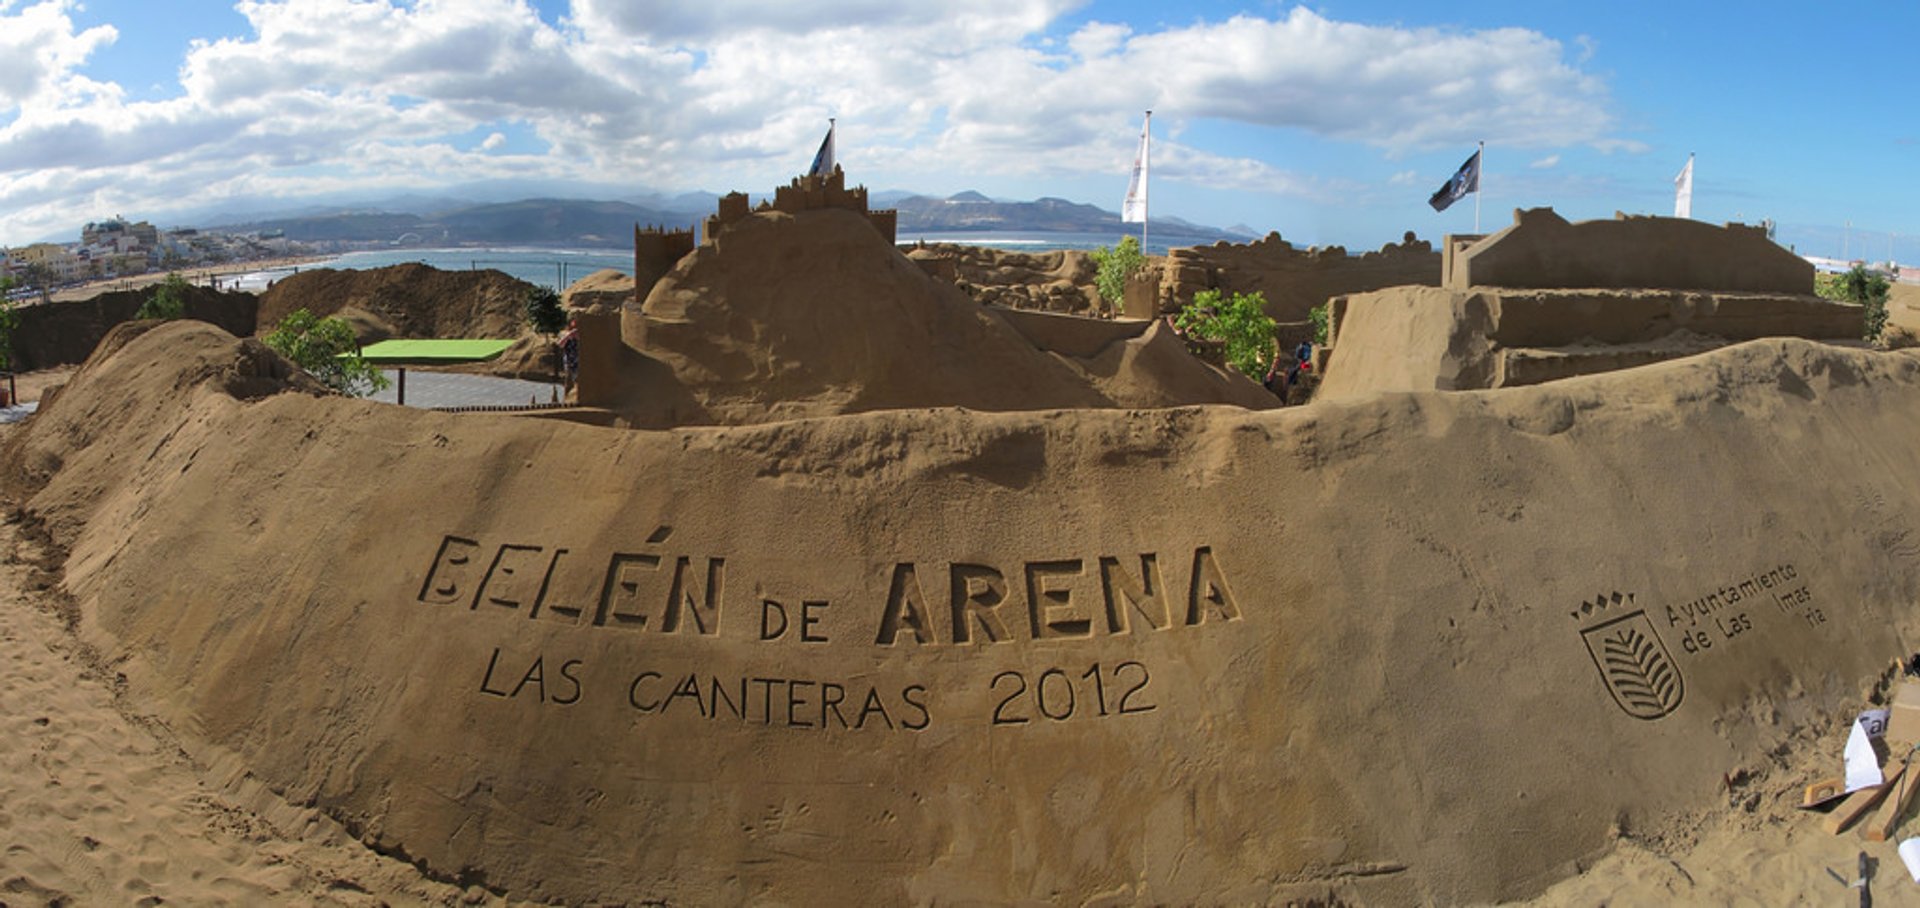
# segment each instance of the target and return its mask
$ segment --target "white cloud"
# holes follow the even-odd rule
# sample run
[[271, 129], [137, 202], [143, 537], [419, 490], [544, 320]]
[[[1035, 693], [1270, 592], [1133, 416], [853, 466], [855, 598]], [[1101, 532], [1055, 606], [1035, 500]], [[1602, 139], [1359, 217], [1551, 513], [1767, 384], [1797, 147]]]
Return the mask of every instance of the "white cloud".
[[[76, 28], [70, 0], [0, 1], [0, 242], [62, 231], [104, 210], [132, 213], [245, 194], [292, 196], [332, 186], [410, 186], [520, 176], [662, 188], [764, 189], [802, 168], [830, 115], [841, 119], [841, 155], [858, 180], [880, 173], [900, 186], [929, 175], [1046, 176], [1126, 172], [1143, 108], [1155, 109], [1157, 179], [1323, 200], [1353, 188], [1325, 177], [1284, 170], [1254, 157], [1211, 154], [1180, 137], [1205, 120], [1291, 130], [1370, 147], [1387, 156], [1485, 141], [1524, 149], [1589, 145], [1607, 152], [1644, 146], [1614, 137], [1606, 86], [1571, 62], [1563, 45], [1531, 30], [1413, 29], [1337, 22], [1307, 9], [1166, 27], [1092, 21], [1067, 32], [1058, 21], [1083, 0], [831, 0], [810, 4], [749, 0], [697, 2], [577, 0], [557, 27], [518, 0], [239, 0], [252, 33], [209, 37], [184, 50], [173, 96], [130, 103], [118, 86], [86, 77], [88, 56], [120, 36], [110, 27]], [[542, 154], [502, 154], [509, 123], [531, 135]]]
[[15, 4], [0, 5], [0, 114], [34, 103], [51, 106], [118, 94], [114, 88], [78, 76], [74, 72], [97, 48], [114, 42], [119, 34], [111, 26], [98, 26], [77, 32], [67, 12], [78, 5], [72, 0], [47, 0], [24, 7], [16, 14], [6, 14]]
[[1419, 172], [1411, 170], [1397, 172], [1390, 177], [1388, 181], [1390, 185], [1400, 186], [1411, 185], [1417, 181]]
[[1561, 156], [1557, 154], [1553, 154], [1533, 161], [1529, 165], [1530, 168], [1537, 169], [1549, 169], [1557, 166], [1561, 160]]

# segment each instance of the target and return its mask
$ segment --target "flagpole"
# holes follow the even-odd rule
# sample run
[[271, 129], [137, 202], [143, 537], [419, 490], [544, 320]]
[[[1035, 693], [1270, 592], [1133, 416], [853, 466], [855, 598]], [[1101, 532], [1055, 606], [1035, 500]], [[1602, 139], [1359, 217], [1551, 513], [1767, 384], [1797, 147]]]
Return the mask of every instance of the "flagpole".
[[1484, 193], [1484, 186], [1486, 170], [1484, 155], [1484, 140], [1478, 143], [1478, 150], [1476, 155], [1478, 163], [1476, 178], [1477, 187], [1475, 192], [1476, 204], [1475, 234], [1480, 234], [1481, 214], [1481, 198]]

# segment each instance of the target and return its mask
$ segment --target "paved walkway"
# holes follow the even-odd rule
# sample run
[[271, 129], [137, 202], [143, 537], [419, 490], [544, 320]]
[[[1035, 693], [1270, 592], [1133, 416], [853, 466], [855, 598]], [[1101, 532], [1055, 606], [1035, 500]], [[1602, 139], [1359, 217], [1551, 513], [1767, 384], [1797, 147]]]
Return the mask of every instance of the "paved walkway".
[[[559, 388], [558, 384], [484, 376], [408, 370], [406, 378], [406, 406], [428, 408], [510, 406], [524, 406], [530, 403], [548, 404], [554, 400]], [[20, 422], [37, 410], [38, 401], [31, 401], [20, 405], [0, 407], [0, 425]], [[395, 370], [383, 370], [392, 384], [386, 390], [370, 395], [367, 399], [388, 403], [397, 403], [398, 382]]]
[[[410, 369], [406, 371], [405, 406], [430, 408], [490, 406], [524, 406], [530, 403], [546, 404], [553, 400], [559, 389], [558, 384], [486, 376], [425, 371]], [[382, 370], [392, 384], [386, 389], [366, 398], [387, 403], [398, 403], [399, 380], [397, 370]]]

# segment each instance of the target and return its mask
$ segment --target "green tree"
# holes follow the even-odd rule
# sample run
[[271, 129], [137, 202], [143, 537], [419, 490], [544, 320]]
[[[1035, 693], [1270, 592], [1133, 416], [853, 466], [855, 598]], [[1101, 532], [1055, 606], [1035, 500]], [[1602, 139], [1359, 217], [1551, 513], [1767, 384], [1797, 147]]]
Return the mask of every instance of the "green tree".
[[536, 285], [527, 291], [525, 302], [525, 311], [527, 322], [537, 333], [550, 336], [556, 335], [566, 328], [567, 317], [558, 294], [550, 288]]
[[1309, 319], [1312, 329], [1312, 341], [1317, 346], [1325, 346], [1330, 329], [1330, 303], [1323, 303], [1310, 310]]
[[1101, 247], [1089, 254], [1096, 267], [1096, 287], [1100, 298], [1117, 311], [1122, 305], [1126, 283], [1129, 277], [1146, 267], [1147, 261], [1136, 238], [1129, 236], [1122, 238], [1115, 247]]
[[1263, 379], [1273, 365], [1275, 354], [1275, 321], [1264, 312], [1266, 304], [1262, 293], [1236, 294], [1225, 300], [1217, 289], [1198, 292], [1191, 303], [1176, 317], [1175, 326], [1190, 336], [1224, 343], [1226, 361], [1230, 366], [1257, 381]]
[[56, 276], [52, 269], [43, 262], [33, 262], [25, 265], [21, 272], [24, 286], [39, 292], [43, 304], [50, 303], [51, 290], [56, 280]]
[[185, 304], [190, 287], [187, 281], [176, 273], [169, 273], [164, 281], [157, 285], [135, 314], [136, 319], [178, 319], [184, 314]]
[[1887, 307], [1889, 284], [1886, 277], [1856, 265], [1844, 274], [1819, 276], [1816, 280], [1816, 292], [1823, 297], [1862, 306], [1864, 310], [1864, 337], [1868, 340], [1879, 340], [1884, 330], [1888, 317]]
[[318, 318], [302, 307], [287, 316], [262, 340], [265, 344], [304, 369], [329, 387], [348, 395], [363, 396], [388, 387], [389, 382], [376, 366], [362, 359], [351, 328], [345, 320], [336, 317]]

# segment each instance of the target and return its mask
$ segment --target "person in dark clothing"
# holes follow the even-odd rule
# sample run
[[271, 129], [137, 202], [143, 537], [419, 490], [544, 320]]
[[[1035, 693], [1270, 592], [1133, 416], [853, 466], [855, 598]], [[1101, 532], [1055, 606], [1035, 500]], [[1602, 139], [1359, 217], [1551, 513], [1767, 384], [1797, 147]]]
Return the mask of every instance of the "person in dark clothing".
[[560, 336], [559, 344], [564, 374], [565, 387], [570, 390], [576, 385], [579, 361], [579, 344], [577, 328], [577, 319], [570, 319], [566, 331]]

